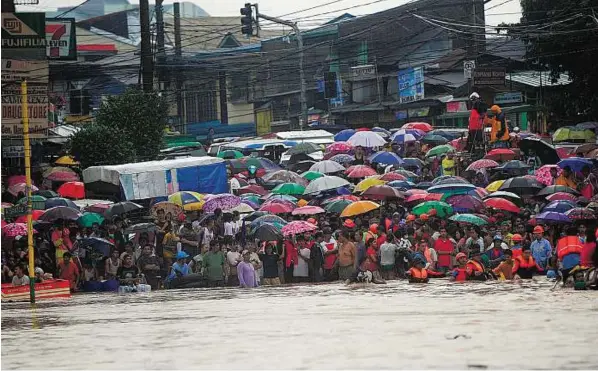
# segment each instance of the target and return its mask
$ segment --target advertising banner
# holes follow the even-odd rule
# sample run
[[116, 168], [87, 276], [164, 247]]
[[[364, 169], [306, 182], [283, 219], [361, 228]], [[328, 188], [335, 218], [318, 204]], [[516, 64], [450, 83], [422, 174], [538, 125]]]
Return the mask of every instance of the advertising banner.
[[41, 49], [46, 48], [45, 29], [45, 13], [3, 13], [1, 14], [2, 28], [1, 36], [2, 40], [2, 49]]
[[47, 50], [47, 58], [54, 60], [77, 60], [76, 49], [76, 43], [75, 18], [47, 18], [45, 22], [45, 30]]
[[424, 71], [423, 67], [416, 67], [398, 71], [398, 79], [399, 97], [400, 103], [407, 103], [423, 99], [424, 97]]

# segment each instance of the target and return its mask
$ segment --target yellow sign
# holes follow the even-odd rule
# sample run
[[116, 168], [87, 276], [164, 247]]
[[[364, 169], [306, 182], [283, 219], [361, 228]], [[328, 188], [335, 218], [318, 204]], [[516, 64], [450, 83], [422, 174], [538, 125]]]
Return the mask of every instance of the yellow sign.
[[272, 113], [272, 109], [264, 109], [256, 111], [256, 131], [258, 136], [269, 134], [271, 131]]

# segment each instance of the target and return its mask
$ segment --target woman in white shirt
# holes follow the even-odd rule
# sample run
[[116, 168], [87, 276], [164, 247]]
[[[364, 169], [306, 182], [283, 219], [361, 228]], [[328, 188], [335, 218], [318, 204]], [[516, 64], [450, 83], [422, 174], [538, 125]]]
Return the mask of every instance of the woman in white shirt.
[[[293, 272], [293, 276], [296, 282], [303, 282], [309, 280], [309, 262], [311, 251], [307, 246], [306, 242], [301, 239], [297, 242], [298, 256], [298, 260], [297, 264], [294, 268]], [[319, 246], [314, 245], [314, 249]]]

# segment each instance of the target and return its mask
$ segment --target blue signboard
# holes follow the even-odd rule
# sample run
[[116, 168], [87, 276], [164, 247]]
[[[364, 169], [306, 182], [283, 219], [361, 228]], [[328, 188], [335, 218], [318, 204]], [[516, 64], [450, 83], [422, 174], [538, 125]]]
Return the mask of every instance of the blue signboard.
[[423, 67], [416, 67], [414, 68], [409, 68], [399, 71], [398, 74], [399, 101], [402, 103], [406, 103], [424, 99], [424, 72]]

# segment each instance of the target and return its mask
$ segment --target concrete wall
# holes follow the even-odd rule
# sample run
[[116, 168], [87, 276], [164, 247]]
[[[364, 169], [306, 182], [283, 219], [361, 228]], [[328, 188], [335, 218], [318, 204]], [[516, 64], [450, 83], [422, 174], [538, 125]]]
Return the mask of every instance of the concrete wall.
[[228, 116], [228, 121], [229, 125], [243, 124], [254, 123], [254, 107], [252, 103], [240, 103], [234, 104], [230, 102], [227, 102]]

